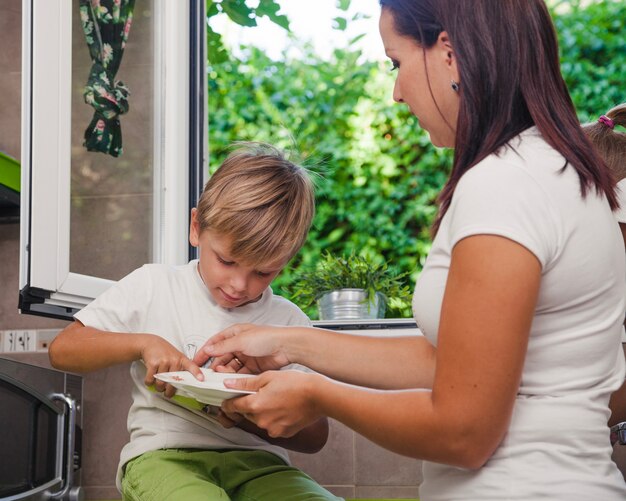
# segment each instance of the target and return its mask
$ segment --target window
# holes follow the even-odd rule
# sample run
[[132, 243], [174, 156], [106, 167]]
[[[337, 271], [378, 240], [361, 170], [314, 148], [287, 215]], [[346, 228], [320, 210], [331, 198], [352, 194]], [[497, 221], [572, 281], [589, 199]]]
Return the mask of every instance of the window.
[[50, 0], [42, 3], [33, 0], [24, 3], [23, 50], [23, 89], [20, 308], [22, 312], [69, 319], [77, 311], [117, 280], [145, 262], [183, 264], [194, 255], [187, 243], [188, 214], [198, 197], [205, 158], [206, 114], [205, 108], [204, 2], [193, 1], [137, 0], [128, 41], [117, 76], [130, 88], [130, 111], [120, 117], [124, 152], [118, 157], [88, 151], [82, 146], [84, 133], [94, 110], [83, 101], [83, 89], [89, 75], [91, 63], [80, 20], [78, 0]]

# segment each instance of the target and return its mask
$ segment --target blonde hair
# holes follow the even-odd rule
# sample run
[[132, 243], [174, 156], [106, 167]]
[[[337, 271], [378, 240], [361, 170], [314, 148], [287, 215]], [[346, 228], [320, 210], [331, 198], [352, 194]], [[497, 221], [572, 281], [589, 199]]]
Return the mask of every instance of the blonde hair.
[[[583, 129], [605, 161], [617, 182], [626, 178], [626, 133], [622, 131], [618, 131], [601, 121], [597, 121], [583, 125]], [[612, 120], [615, 126], [619, 126], [626, 127], [626, 102], [613, 108], [604, 115]]]
[[239, 147], [231, 153], [206, 183], [197, 208], [200, 231], [210, 230], [232, 238], [231, 252], [232, 256], [248, 264], [265, 263], [283, 256], [290, 260], [304, 244], [315, 212], [315, 201], [314, 186], [307, 170], [287, 159], [284, 153], [271, 145], [260, 143], [236, 143]]

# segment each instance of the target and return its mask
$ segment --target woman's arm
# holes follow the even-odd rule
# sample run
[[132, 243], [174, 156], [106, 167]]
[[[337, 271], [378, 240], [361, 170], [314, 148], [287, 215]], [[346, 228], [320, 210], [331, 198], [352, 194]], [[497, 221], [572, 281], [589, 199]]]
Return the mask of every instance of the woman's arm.
[[201, 365], [211, 356], [218, 356], [214, 364], [228, 364], [234, 353], [245, 365], [243, 372], [258, 373], [267, 370], [273, 370], [292, 363], [298, 363], [338, 380], [363, 386], [382, 389], [431, 388], [434, 374], [435, 348], [422, 336], [405, 336], [392, 338], [352, 335], [317, 328], [260, 326], [249, 324], [239, 324], [226, 329], [209, 340], [193, 359], [196, 364]]
[[[256, 394], [224, 402], [223, 407], [227, 412], [240, 412], [275, 436], [289, 436], [322, 415], [333, 417], [387, 449], [409, 456], [470, 468], [478, 468], [491, 456], [506, 432], [519, 386], [541, 277], [541, 266], [535, 256], [524, 247], [504, 237], [481, 235], [463, 239], [454, 248], [442, 307], [436, 356], [436, 368], [432, 390], [376, 391], [338, 383], [316, 374], [305, 374], [295, 383], [279, 372], [268, 372], [256, 378], [229, 381], [229, 387], [259, 389]], [[394, 364], [398, 373], [405, 369], [400, 364]]]
[[188, 370], [201, 381], [203, 377], [200, 368], [160, 336], [149, 334], [108, 332], [85, 326], [80, 321], [75, 321], [56, 336], [49, 348], [49, 355], [52, 366], [58, 369], [75, 372], [87, 372], [141, 359], [147, 367], [146, 385], [155, 384], [158, 391], [165, 391], [167, 396], [172, 396], [175, 392], [174, 388], [154, 378], [154, 374], [171, 371]]

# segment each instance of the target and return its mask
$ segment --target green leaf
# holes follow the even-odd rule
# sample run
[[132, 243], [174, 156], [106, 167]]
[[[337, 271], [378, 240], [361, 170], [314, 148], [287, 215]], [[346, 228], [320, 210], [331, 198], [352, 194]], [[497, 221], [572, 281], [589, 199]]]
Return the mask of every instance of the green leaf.
[[219, 13], [219, 10], [215, 1], [213, 0], [206, 0], [206, 17], [209, 18]]
[[284, 15], [279, 15], [280, 5], [274, 0], [261, 0], [255, 10], [256, 15], [260, 17], [262, 16], [266, 16], [273, 22], [288, 31], [290, 30], [289, 22], [288, 18]]
[[340, 31], [344, 31], [347, 27], [347, 21], [345, 18], [341, 17], [336, 17], [333, 19], [334, 25], [333, 23], [333, 28], [338, 30]]
[[223, 63], [229, 60], [229, 54], [223, 44], [221, 35], [215, 32], [211, 27], [207, 25], [207, 60], [212, 65]]
[[253, 16], [253, 10], [247, 6], [245, 0], [222, 0], [220, 5], [223, 11], [236, 23], [242, 26], [253, 27], [257, 25], [256, 20]]
[[366, 35], [365, 33], [358, 35], [349, 40], [349, 45], [354, 45]]
[[356, 12], [351, 19], [351, 21], [356, 21], [364, 19], [369, 19], [371, 16], [368, 15], [360, 12]]
[[349, 9], [351, 2], [351, 0], [337, 0], [336, 5], [337, 9], [344, 11], [346, 11]]

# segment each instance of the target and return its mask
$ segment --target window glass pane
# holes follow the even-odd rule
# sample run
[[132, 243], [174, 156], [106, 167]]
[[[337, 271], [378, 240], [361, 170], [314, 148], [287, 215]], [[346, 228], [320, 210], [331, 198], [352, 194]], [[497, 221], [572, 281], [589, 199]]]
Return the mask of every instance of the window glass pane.
[[73, 0], [72, 73], [72, 137], [71, 184], [70, 272], [114, 280], [118, 280], [142, 264], [153, 261], [153, 174], [155, 158], [153, 150], [154, 108], [154, 0], [136, 0], [134, 17], [120, 67], [116, 78], [124, 82], [130, 91], [128, 113], [121, 116], [123, 152], [118, 158], [98, 152], [88, 152], [83, 145], [85, 130], [93, 117], [93, 108], [84, 102], [83, 91], [91, 69], [91, 62], [80, 19], [78, 0]]

